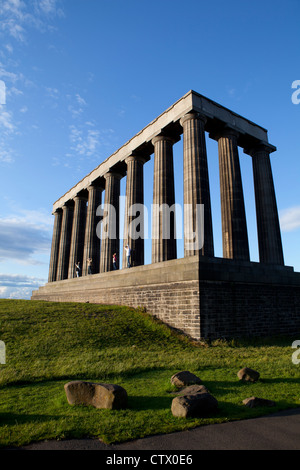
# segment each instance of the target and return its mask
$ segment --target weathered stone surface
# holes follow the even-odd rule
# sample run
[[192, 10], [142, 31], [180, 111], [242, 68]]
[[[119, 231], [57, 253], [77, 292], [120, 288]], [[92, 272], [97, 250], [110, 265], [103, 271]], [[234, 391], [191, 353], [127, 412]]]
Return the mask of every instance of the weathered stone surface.
[[188, 395], [178, 396], [174, 398], [172, 402], [171, 409], [173, 416], [178, 417], [186, 418], [191, 417], [203, 417], [213, 413], [217, 411], [218, 407], [218, 403], [216, 399], [211, 394], [207, 393], [199, 392], [201, 393], [193, 393]]
[[171, 383], [177, 387], [178, 388], [180, 388], [194, 384], [202, 384], [202, 383], [201, 379], [192, 373], [188, 371], [182, 371], [175, 374], [171, 377]]
[[95, 383], [80, 381], [74, 381], [67, 383], [64, 387], [69, 405], [90, 405], [96, 408], [103, 409], [101, 408], [110, 409], [119, 409], [127, 407], [127, 393], [125, 389], [120, 386], [113, 384]]
[[256, 371], [252, 369], [245, 367], [240, 370], [237, 375], [240, 380], [248, 382], [257, 382], [260, 376], [259, 372]]
[[256, 397], [251, 397], [244, 400], [243, 399], [243, 404], [248, 407], [252, 408], [262, 406], [267, 406], [272, 407], [270, 406], [275, 406], [275, 402], [270, 400]]
[[184, 388], [180, 390], [175, 392], [178, 396], [185, 395], [200, 393], [210, 393], [206, 386], [202, 385], [196, 385], [196, 384]]

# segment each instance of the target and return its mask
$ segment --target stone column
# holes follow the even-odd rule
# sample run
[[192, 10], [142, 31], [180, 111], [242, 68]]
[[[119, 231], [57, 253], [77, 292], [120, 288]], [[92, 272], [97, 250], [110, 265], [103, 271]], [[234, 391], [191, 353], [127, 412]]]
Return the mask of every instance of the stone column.
[[56, 210], [54, 214], [55, 218], [54, 223], [53, 233], [51, 249], [50, 263], [49, 272], [48, 282], [52, 282], [56, 281], [57, 273], [57, 269], [59, 249], [59, 245], [61, 232], [62, 218], [62, 210], [58, 209], [59, 210]]
[[[146, 160], [139, 156], [132, 155], [125, 160], [127, 167], [126, 196], [124, 231], [124, 242], [122, 260], [122, 269], [127, 268], [127, 263], [125, 247], [128, 244], [131, 249], [131, 266], [138, 266], [144, 264], [144, 212], [143, 208], [144, 202], [143, 173], [143, 166]], [[139, 205], [135, 212], [130, 214], [129, 212], [133, 205]]]
[[69, 202], [62, 207], [63, 211], [61, 233], [60, 240], [58, 261], [57, 274], [57, 280], [67, 279], [68, 275], [69, 258], [70, 252], [70, 247], [72, 228], [73, 220], [74, 208]]
[[72, 278], [75, 277], [75, 263], [80, 262], [81, 272], [82, 273], [83, 264], [83, 260], [84, 242], [86, 221], [87, 205], [87, 199], [83, 197], [77, 196], [74, 199], [74, 205], [75, 203], [74, 211], [73, 226], [72, 231], [70, 252], [69, 267], [68, 278]]
[[169, 211], [172, 206], [175, 211], [175, 196], [174, 179], [173, 156], [173, 147], [174, 141], [170, 138], [163, 135], [159, 135], [152, 139], [152, 143], [154, 147], [154, 175], [153, 198], [153, 210], [152, 241], [152, 263], [160, 262], [177, 258], [175, 226], [175, 213]]
[[232, 130], [227, 129], [222, 133], [218, 137], [220, 176], [221, 207], [222, 216], [223, 258], [230, 258], [238, 260], [250, 260], [244, 200], [239, 158], [237, 142], [238, 135]]
[[105, 188], [105, 201], [103, 215], [102, 238], [100, 266], [100, 272], [107, 272], [113, 269], [112, 257], [115, 252], [117, 256], [117, 262], [119, 263], [120, 242], [119, 237], [119, 209], [120, 183], [121, 175], [110, 170], [104, 177], [106, 181]]
[[96, 212], [99, 205], [101, 205], [101, 201], [103, 188], [99, 187], [95, 185], [91, 185], [87, 188], [88, 190], [88, 202], [86, 219], [86, 223], [84, 243], [83, 264], [83, 268], [82, 272], [84, 276], [88, 274], [88, 259], [92, 259], [92, 273], [95, 274], [99, 272], [100, 252], [100, 240], [97, 235], [96, 231], [97, 223], [97, 219]]
[[261, 145], [248, 151], [252, 157], [254, 183], [256, 208], [258, 239], [260, 262], [269, 264], [284, 265], [284, 261], [281, 236], [277, 205], [273, 179], [270, 158], [269, 154], [270, 150], [267, 146]]
[[[198, 253], [203, 256], [214, 257], [214, 251], [210, 192], [206, 146], [205, 137], [205, 127], [206, 117], [196, 113], [191, 113], [183, 117], [179, 122], [183, 128], [184, 148], [184, 203], [185, 207], [184, 230], [185, 237], [184, 246], [184, 256], [192, 256]], [[204, 204], [204, 227], [200, 227], [200, 212], [197, 219], [197, 205]], [[191, 247], [193, 235], [194, 233], [196, 237], [193, 248]]]

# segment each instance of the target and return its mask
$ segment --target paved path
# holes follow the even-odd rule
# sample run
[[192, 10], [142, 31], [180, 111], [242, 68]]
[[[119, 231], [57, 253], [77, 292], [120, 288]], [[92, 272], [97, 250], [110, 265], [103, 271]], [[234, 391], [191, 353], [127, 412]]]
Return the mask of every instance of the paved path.
[[50, 441], [26, 446], [21, 450], [76, 450], [135, 451], [147, 450], [160, 451], [168, 450], [175, 451], [181, 450], [185, 451], [192, 450], [300, 450], [300, 408], [292, 410], [288, 410], [263, 417], [241, 421], [203, 426], [187, 431], [149, 437], [116, 445], [106, 445], [98, 440], [89, 439], [58, 441]]

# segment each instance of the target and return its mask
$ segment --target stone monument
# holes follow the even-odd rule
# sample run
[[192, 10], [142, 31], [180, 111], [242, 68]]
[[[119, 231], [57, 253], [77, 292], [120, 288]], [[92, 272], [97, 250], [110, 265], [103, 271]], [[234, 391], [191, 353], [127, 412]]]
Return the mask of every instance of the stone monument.
[[[270, 156], [277, 149], [268, 142], [268, 132], [258, 125], [194, 91], [190, 91], [125, 144], [53, 204], [54, 223], [48, 283], [32, 294], [32, 300], [71, 301], [126, 305], [136, 307], [143, 307], [169, 325], [182, 331], [194, 339], [289, 334], [300, 329], [300, 273], [295, 273], [292, 267], [285, 266]], [[184, 220], [184, 258], [177, 259], [174, 219], [172, 211], [154, 210], [152, 220], [152, 263], [144, 266], [144, 244], [142, 222], [140, 227], [141, 237], [135, 237], [131, 234], [134, 217], [130, 207], [143, 207], [144, 199], [143, 169], [154, 153], [153, 207], [172, 207], [175, 203], [173, 159], [173, 145], [181, 139], [183, 134], [183, 187], [185, 215]], [[210, 190], [206, 145], [207, 135], [218, 142], [223, 250], [223, 258], [215, 257], [214, 250]], [[250, 261], [245, 207], [239, 157], [239, 147], [252, 159], [257, 222], [259, 262]], [[124, 245], [130, 243], [132, 268], [128, 270], [124, 254], [121, 271], [113, 269], [113, 254], [120, 258], [119, 219], [120, 180], [126, 176], [126, 201], [124, 227]], [[197, 216], [199, 207], [203, 208], [202, 244], [191, 243], [191, 234], [200, 234]], [[82, 277], [75, 277], [75, 264], [79, 261], [82, 267]], [[88, 275], [87, 262], [92, 258], [92, 275]], [[102, 200], [105, 193], [103, 212], [99, 211]], [[168, 237], [163, 234], [167, 225]], [[140, 208], [139, 217], [144, 214]]]

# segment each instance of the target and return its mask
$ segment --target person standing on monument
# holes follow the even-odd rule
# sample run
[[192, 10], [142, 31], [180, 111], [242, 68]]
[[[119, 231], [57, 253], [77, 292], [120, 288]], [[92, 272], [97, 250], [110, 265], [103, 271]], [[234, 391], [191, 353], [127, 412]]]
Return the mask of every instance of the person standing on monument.
[[75, 266], [76, 276], [79, 277], [80, 277], [81, 269], [79, 260], [76, 264], [75, 262]]
[[129, 268], [131, 267], [130, 260], [131, 254], [131, 250], [128, 244], [125, 247], [126, 254], [127, 260], [127, 267]]
[[88, 268], [88, 274], [91, 275], [92, 273], [92, 258], [88, 258], [87, 260]]
[[117, 255], [115, 252], [113, 255], [113, 269], [116, 270], [117, 270]]

